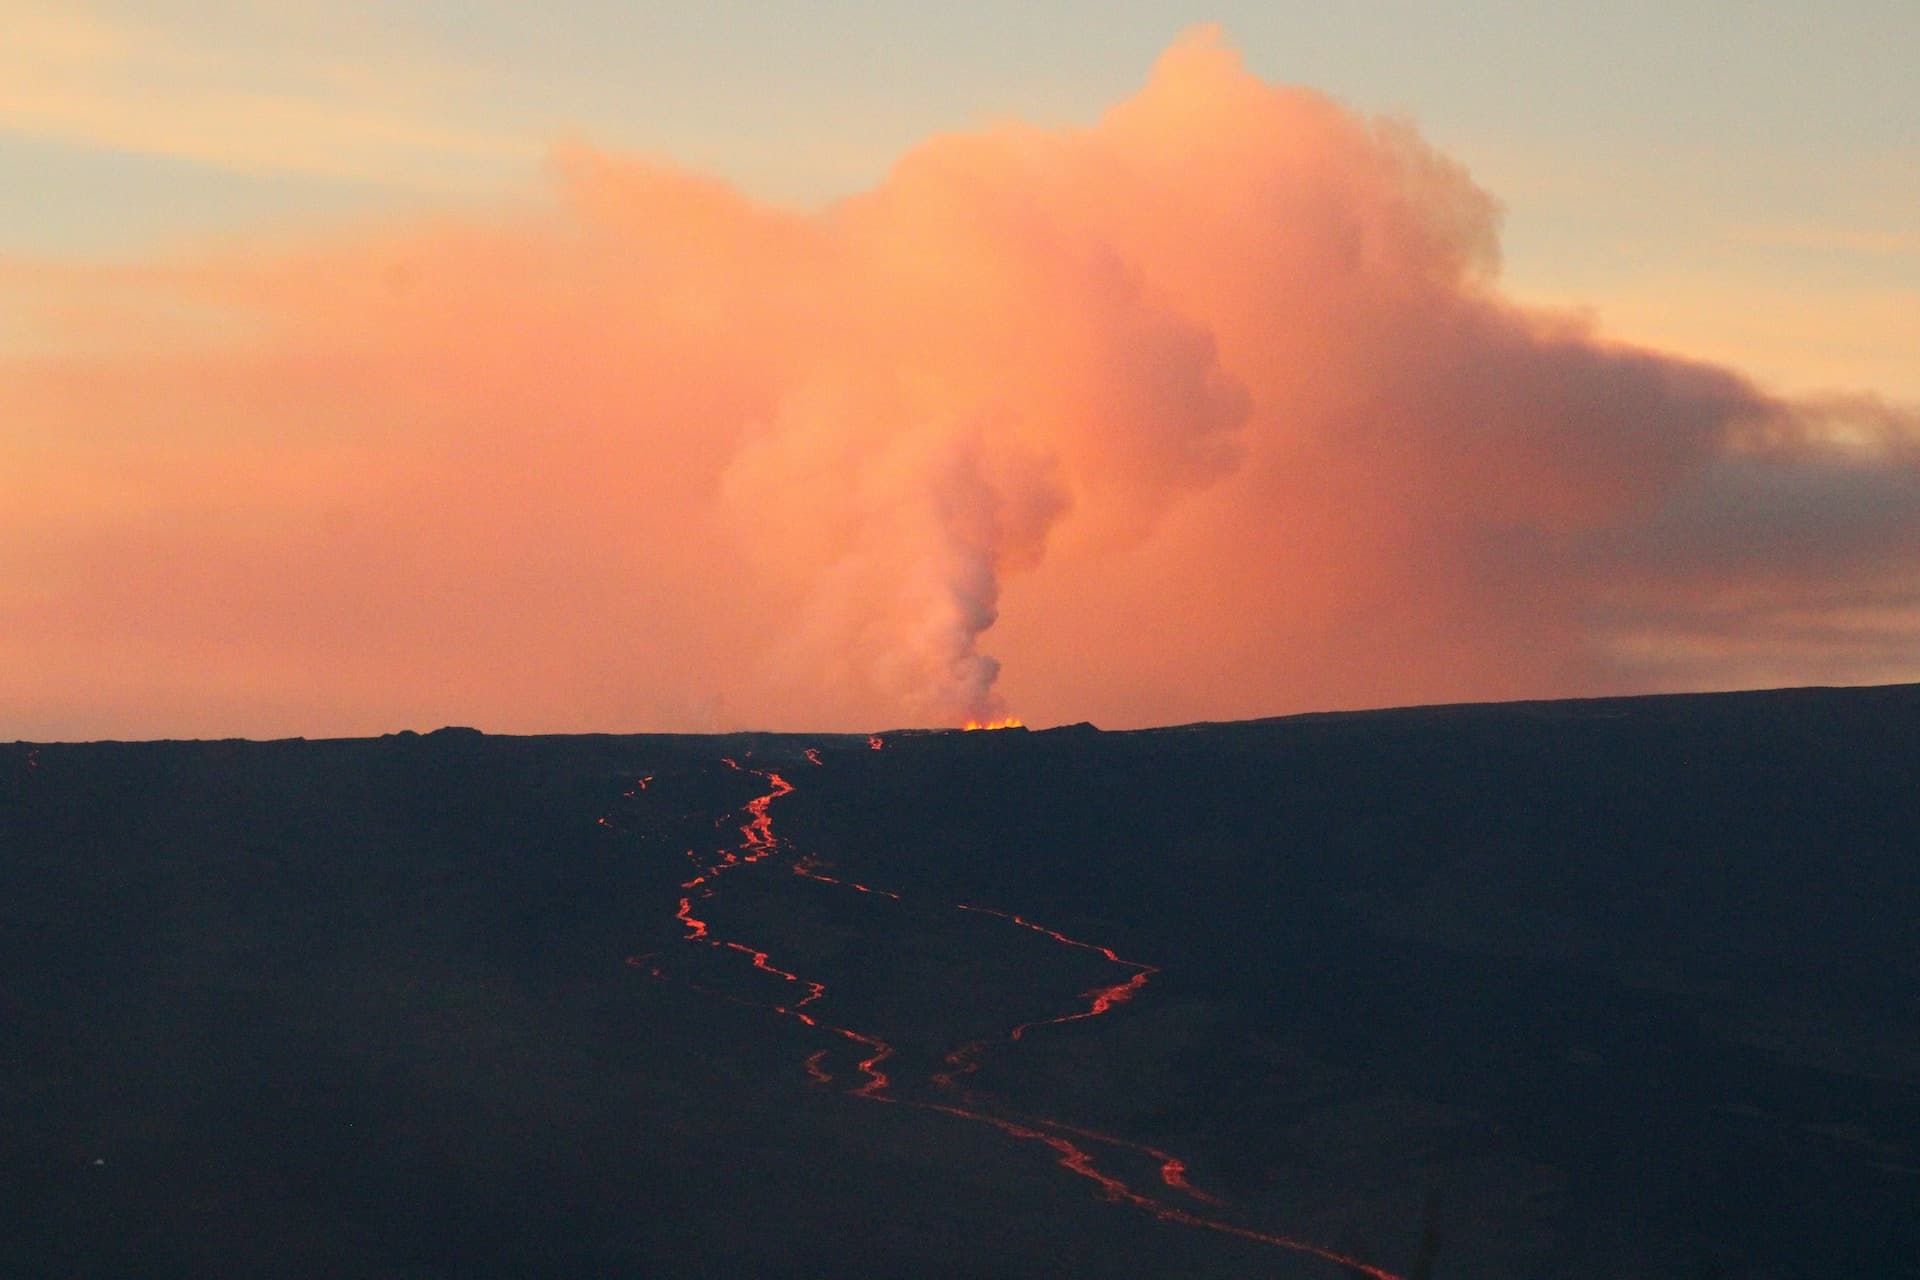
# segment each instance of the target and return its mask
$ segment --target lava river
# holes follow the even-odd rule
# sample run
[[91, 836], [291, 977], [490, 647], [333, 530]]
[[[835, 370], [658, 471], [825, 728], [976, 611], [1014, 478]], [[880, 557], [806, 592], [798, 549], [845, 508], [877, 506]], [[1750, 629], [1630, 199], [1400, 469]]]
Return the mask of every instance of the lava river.
[[[1103, 1199], [1132, 1207], [1162, 1222], [1215, 1232], [1281, 1251], [1318, 1258], [1368, 1280], [1404, 1280], [1398, 1274], [1313, 1242], [1235, 1223], [1222, 1200], [1191, 1184], [1184, 1160], [1151, 1145], [1058, 1119], [1018, 1113], [971, 1085], [985, 1057], [997, 1045], [1008, 1050], [1048, 1028], [1108, 1016], [1139, 994], [1159, 970], [1150, 964], [1124, 958], [1106, 946], [1067, 935], [1012, 911], [969, 903], [947, 903], [938, 910], [964, 913], [1039, 936], [1058, 946], [1092, 953], [1119, 971], [1115, 980], [1084, 992], [1078, 1005], [1050, 1016], [1017, 1023], [995, 1036], [963, 1043], [942, 1055], [940, 1068], [910, 1082], [894, 1079], [901, 1052], [884, 1032], [835, 1022], [827, 984], [784, 966], [751, 939], [725, 936], [709, 919], [715, 902], [738, 876], [778, 867], [790, 876], [905, 907], [900, 893], [827, 874], [820, 856], [793, 849], [775, 830], [772, 807], [796, 788], [782, 773], [726, 758], [724, 768], [760, 779], [767, 789], [713, 822], [738, 838], [708, 856], [686, 851], [692, 873], [681, 885], [675, 913], [683, 944], [711, 950], [772, 979], [775, 998], [752, 998], [693, 982], [694, 990], [796, 1021], [825, 1041], [798, 1064], [806, 1080], [816, 1087], [842, 1086], [849, 1095], [876, 1103], [913, 1108], [992, 1128], [1009, 1138], [1047, 1151], [1059, 1168], [1088, 1182]], [[1114, 1169], [1118, 1155], [1155, 1170], [1157, 1183], [1142, 1187]], [[630, 957], [628, 964], [661, 981], [670, 976], [660, 954]], [[644, 804], [651, 776], [626, 793], [627, 800]], [[815, 748], [804, 753], [808, 768], [829, 767]]]

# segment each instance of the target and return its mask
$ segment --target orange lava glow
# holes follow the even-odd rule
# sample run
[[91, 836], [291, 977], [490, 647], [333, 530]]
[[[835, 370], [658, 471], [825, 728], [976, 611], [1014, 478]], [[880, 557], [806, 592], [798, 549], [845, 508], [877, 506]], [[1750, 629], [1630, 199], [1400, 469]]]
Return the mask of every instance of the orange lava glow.
[[840, 879], [820, 872], [817, 868], [826, 865], [813, 855], [806, 855], [795, 861], [791, 868], [796, 875], [826, 884], [847, 887], [864, 894], [871, 894], [899, 901], [901, 896], [894, 892]]
[[[1278, 1249], [1323, 1259], [1369, 1280], [1404, 1280], [1396, 1274], [1320, 1245], [1199, 1213], [1148, 1195], [1102, 1165], [1094, 1150], [1125, 1152], [1153, 1161], [1161, 1185], [1193, 1201], [1224, 1211], [1225, 1202], [1192, 1184], [1185, 1160], [1155, 1146], [1051, 1118], [1014, 1114], [994, 1099], [963, 1086], [978, 1072], [989, 1042], [976, 1040], [948, 1052], [927, 1082], [941, 1092], [931, 1097], [908, 1095], [883, 1067], [898, 1055], [894, 1044], [880, 1034], [835, 1024], [821, 1015], [830, 1002], [827, 985], [775, 964], [764, 950], [745, 941], [716, 935], [710, 922], [695, 914], [695, 903], [715, 898], [722, 872], [742, 869], [778, 854], [790, 857], [789, 870], [801, 879], [900, 902], [902, 895], [825, 874], [827, 863], [814, 853], [796, 854], [774, 830], [771, 806], [796, 788], [775, 771], [750, 768], [730, 758], [721, 762], [731, 771], [759, 776], [769, 788], [714, 824], [739, 831], [739, 844], [704, 861], [689, 849], [698, 873], [685, 883], [674, 917], [683, 928], [683, 941], [744, 957], [753, 970], [806, 993], [798, 1000], [782, 1004], [688, 983], [694, 992], [769, 1012], [858, 1047], [853, 1067], [859, 1082], [844, 1088], [849, 1097], [925, 1111], [985, 1125], [1017, 1140], [1047, 1148], [1057, 1166], [1094, 1184], [1103, 1200], [1130, 1205], [1161, 1222], [1208, 1230]], [[1160, 969], [1142, 962], [1125, 959], [1105, 945], [1081, 940], [1012, 912], [957, 902], [952, 909], [1000, 919], [1063, 946], [1088, 951], [1129, 972], [1124, 980], [1084, 992], [1085, 1007], [1014, 1026], [1004, 1034], [1005, 1043], [1020, 1043], [1030, 1030], [1099, 1018], [1131, 1000]], [[824, 1088], [837, 1080], [829, 1065], [835, 1045], [809, 1052], [800, 1063], [811, 1086]], [[666, 976], [654, 952], [628, 958], [627, 964], [659, 980]], [[1016, 720], [969, 728], [1012, 728]], [[642, 797], [630, 790], [626, 798], [637, 803]]]
[[1143, 968], [1121, 983], [1092, 990], [1085, 994], [1091, 1003], [1087, 1009], [1019, 1025], [1008, 1034], [1011, 1040], [1020, 1040], [1031, 1029], [1089, 1019], [1103, 1015], [1119, 1004], [1128, 1000], [1145, 985], [1150, 975], [1158, 970]]
[[969, 719], [962, 727], [963, 731], [986, 731], [1019, 728], [1025, 727], [1023, 721], [1013, 716], [985, 721]]
[[1022, 1024], [1012, 1029], [1008, 1039], [1019, 1041], [1033, 1028], [1085, 1020], [1103, 1015], [1116, 1006], [1131, 999], [1159, 969], [1153, 966], [1121, 958], [1112, 949], [1072, 938], [1052, 929], [1034, 923], [1016, 914], [965, 904], [956, 904], [958, 909], [996, 916], [1048, 937], [1061, 944], [1097, 952], [1111, 963], [1136, 970], [1129, 978], [1122, 982], [1093, 989], [1083, 996], [1091, 1002], [1086, 1009]]

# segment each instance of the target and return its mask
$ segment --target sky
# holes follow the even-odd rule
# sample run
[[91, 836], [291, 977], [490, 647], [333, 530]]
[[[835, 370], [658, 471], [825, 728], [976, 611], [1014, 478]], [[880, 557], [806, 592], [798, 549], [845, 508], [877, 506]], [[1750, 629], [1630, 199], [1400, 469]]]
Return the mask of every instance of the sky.
[[1128, 725], [1406, 702], [1920, 677], [1920, 85], [1914, 5], [1177, 5], [165, 3], [0, 6], [0, 736], [325, 735], [472, 722], [497, 731], [870, 727], [1005, 714]]

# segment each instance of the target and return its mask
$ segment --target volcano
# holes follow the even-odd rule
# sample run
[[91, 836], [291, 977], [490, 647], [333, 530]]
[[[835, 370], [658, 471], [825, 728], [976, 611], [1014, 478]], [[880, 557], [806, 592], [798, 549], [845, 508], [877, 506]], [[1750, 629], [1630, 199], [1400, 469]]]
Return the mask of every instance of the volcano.
[[1120, 732], [1090, 727], [807, 735], [496, 737], [461, 728], [369, 739], [0, 745], [0, 1273], [9, 1277], [1267, 1276], [1327, 1280], [1909, 1275], [1920, 1248], [1920, 685], [1424, 708]]

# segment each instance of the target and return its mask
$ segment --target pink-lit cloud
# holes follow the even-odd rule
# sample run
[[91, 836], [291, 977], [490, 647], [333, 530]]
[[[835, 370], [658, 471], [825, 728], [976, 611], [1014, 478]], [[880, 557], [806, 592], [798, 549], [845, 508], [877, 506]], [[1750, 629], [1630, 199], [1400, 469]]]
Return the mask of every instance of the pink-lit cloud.
[[1088, 129], [999, 128], [927, 140], [873, 190], [816, 213], [765, 207], [707, 178], [576, 145], [555, 154], [548, 206], [344, 230], [326, 237], [111, 268], [0, 263], [0, 290], [33, 306], [31, 347], [0, 370], [0, 723], [26, 736], [358, 732], [463, 720], [496, 729], [860, 727], [992, 713], [1136, 723], [1352, 705], [1789, 681], [1920, 678], [1920, 431], [1913, 413], [1863, 395], [1788, 403], [1731, 370], [1602, 340], [1582, 320], [1522, 309], [1498, 291], [1496, 204], [1410, 129], [1253, 76], [1203, 32], [1169, 50], [1143, 89]]

